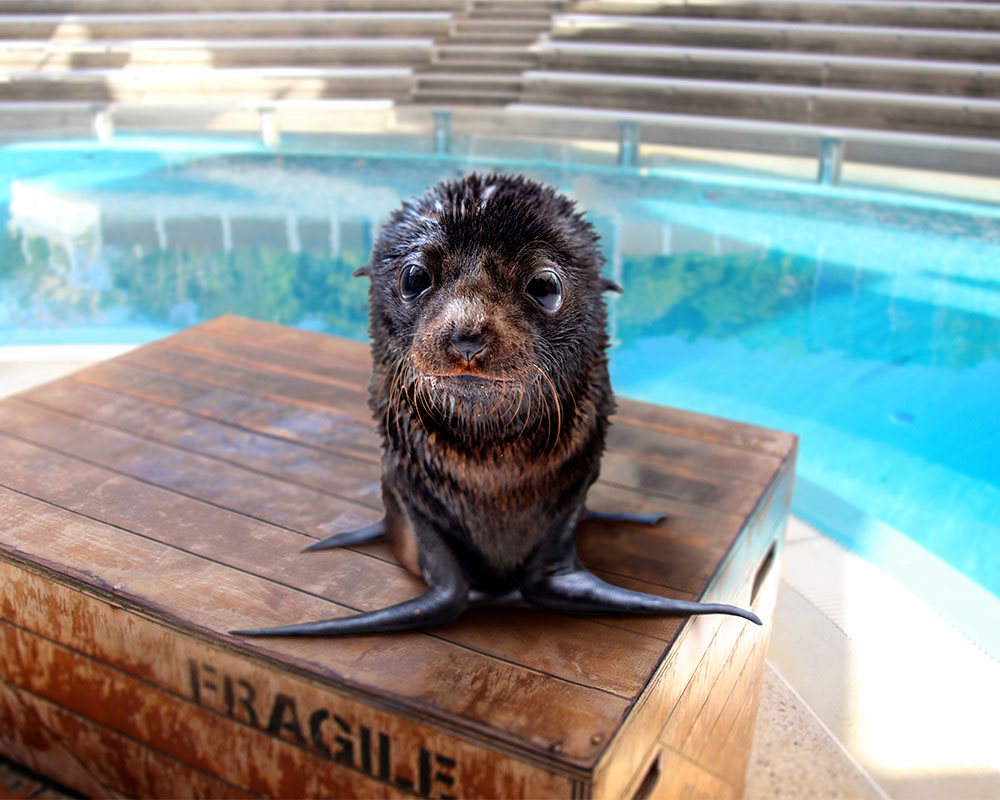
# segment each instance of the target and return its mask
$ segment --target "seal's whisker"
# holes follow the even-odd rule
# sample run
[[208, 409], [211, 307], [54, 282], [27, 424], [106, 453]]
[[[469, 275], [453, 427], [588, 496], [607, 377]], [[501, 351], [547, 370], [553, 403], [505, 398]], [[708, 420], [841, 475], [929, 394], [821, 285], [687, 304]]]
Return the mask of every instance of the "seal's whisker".
[[512, 401], [513, 411], [510, 415], [508, 422], [513, 422], [517, 417], [521, 407], [524, 395], [524, 389], [519, 383], [516, 388], [517, 399], [516, 406], [515, 406]]
[[522, 438], [529, 424], [531, 423], [534, 411], [534, 407], [532, 403], [532, 392], [537, 384], [534, 380], [532, 383], [531, 390], [524, 393], [528, 401], [527, 411], [524, 416], [524, 422], [516, 439], [517, 442]]
[[546, 380], [551, 391], [554, 402], [556, 415], [556, 434], [552, 441], [553, 450], [559, 440], [562, 426], [562, 408], [554, 385], [549, 377], [541, 367], [536, 365], [539, 372]]
[[502, 402], [508, 399], [508, 391], [505, 386], [499, 393], [496, 401], [490, 410], [490, 417], [493, 417], [499, 409]]

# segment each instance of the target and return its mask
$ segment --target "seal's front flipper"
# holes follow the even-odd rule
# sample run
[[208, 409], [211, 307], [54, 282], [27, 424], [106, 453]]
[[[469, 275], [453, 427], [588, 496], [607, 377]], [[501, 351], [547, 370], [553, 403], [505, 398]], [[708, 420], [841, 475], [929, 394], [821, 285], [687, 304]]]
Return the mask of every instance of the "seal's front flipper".
[[377, 539], [385, 534], [385, 518], [379, 521], [355, 530], [338, 532], [313, 543], [303, 548], [301, 552], [311, 551], [363, 543]]
[[468, 592], [457, 592], [444, 588], [432, 589], [423, 595], [383, 609], [358, 615], [315, 622], [289, 625], [270, 628], [230, 631], [233, 635], [252, 636], [330, 636], [395, 632], [426, 628], [444, 624], [456, 618], [466, 607]]
[[[259, 629], [232, 631], [233, 635], [254, 636], [331, 636], [396, 632], [427, 628], [444, 624], [456, 618], [470, 603], [470, 582], [455, 555], [441, 535], [432, 529], [425, 527], [418, 529], [420, 570], [429, 588], [425, 594], [386, 608], [357, 615], [314, 622]], [[316, 545], [333, 540], [331, 547], [344, 542], [338, 536], [363, 535], [362, 542], [382, 534], [385, 528], [384, 521], [357, 531], [333, 535]]]
[[580, 521], [587, 521], [592, 520], [610, 522], [628, 522], [650, 526], [654, 525], [667, 518], [666, 513], [650, 513], [646, 514], [630, 513], [612, 513], [596, 511], [585, 508]]
[[572, 614], [626, 614], [649, 615], [726, 614], [742, 617], [758, 625], [762, 624], [760, 619], [751, 612], [727, 604], [708, 604], [672, 599], [630, 590], [607, 583], [580, 566], [579, 568], [545, 576], [521, 587], [522, 594], [531, 604], [546, 610]]

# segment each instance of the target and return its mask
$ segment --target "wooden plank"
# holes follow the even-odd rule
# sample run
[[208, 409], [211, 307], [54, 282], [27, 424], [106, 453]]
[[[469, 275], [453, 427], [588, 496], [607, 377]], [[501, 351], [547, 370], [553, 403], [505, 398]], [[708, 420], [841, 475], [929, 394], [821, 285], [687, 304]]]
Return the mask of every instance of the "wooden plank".
[[[243, 365], [265, 364], [278, 371], [287, 371], [301, 376], [311, 374], [354, 381], [360, 386], [366, 386], [370, 371], [370, 358], [366, 345], [298, 331], [242, 318], [222, 318], [192, 331], [183, 332], [163, 341], [164, 346], [173, 347], [209, 358], [213, 356]], [[712, 419], [696, 417], [681, 434], [659, 430], [651, 435], [648, 429], [638, 429], [631, 423], [611, 427], [608, 443], [610, 452], [623, 452], [655, 462], [669, 461], [672, 470], [689, 466], [698, 471], [717, 472], [763, 484], [778, 465], [779, 458], [765, 453], [750, 452], [727, 443], [706, 442], [697, 438], [697, 424]]]
[[[446, 734], [437, 734], [406, 723], [394, 715], [372, 710], [307, 683], [284, 679], [280, 674], [206, 648], [141, 620], [131, 634], [155, 640], [162, 650], [141, 654], [133, 647], [109, 651], [114, 657], [124, 652], [134, 655], [134, 667], [154, 673], [144, 680], [87, 654], [10, 625], [0, 624], [0, 637], [16, 655], [2, 668], [20, 696], [39, 698], [51, 711], [46, 731], [65, 735], [74, 742], [74, 756], [80, 748], [74, 723], [90, 721], [83, 729], [124, 745], [141, 741], [148, 754], [137, 763], [118, 763], [115, 755], [102, 757], [95, 741], [95, 773], [120, 769], [123, 774], [104, 779], [112, 785], [133, 787], [136, 796], [244, 796], [251, 794], [280, 797], [409, 796], [425, 784], [443, 795], [462, 787], [475, 792], [486, 773], [491, 782], [565, 791], [567, 780], [538, 770], [510, 765], [484, 769], [496, 755]], [[134, 785], [144, 774], [130, 774], [153, 759], [179, 775], [174, 789], [161, 784], [156, 792]], [[84, 602], [82, 618], [97, 625], [96, 634], [120, 638], [113, 619], [94, 600], [68, 599], [74, 608]], [[228, 790], [215, 780], [215, 791], [196, 790], [206, 769], [227, 779]], [[51, 679], [53, 670], [74, 676], [73, 684]], [[43, 598], [54, 585], [42, 585]]]
[[[371, 610], [400, 602], [423, 591], [421, 582], [397, 566], [348, 549], [302, 554], [288, 542], [296, 537], [220, 513], [205, 512], [201, 506], [90, 467], [89, 471], [26, 445], [13, 444], [7, 449], [23, 468], [21, 475], [7, 473], [0, 464], [0, 483], [32, 497], [38, 497], [94, 519], [134, 531], [148, 538], [270, 581], [333, 601], [339, 607], [325, 612], [325, 616], [339, 616], [350, 610]], [[582, 618], [568, 618], [551, 633], [553, 615], [532, 611], [483, 612], [472, 612], [468, 618], [434, 632], [435, 637], [561, 678], [624, 697], [634, 696], [658, 658], [663, 643], [649, 637]], [[141, 504], [141, 517], [117, 510], [131, 502]], [[71, 495], [58, 490], [70, 475], [74, 483]], [[163, 520], [168, 513], [184, 521], [179, 527]], [[659, 620], [662, 627], [669, 627], [671, 620]]]
[[380, 470], [376, 463], [335, 453], [317, 452], [314, 448], [190, 414], [186, 412], [152, 404], [76, 381], [64, 381], [21, 394], [18, 399], [159, 443], [168, 445], [277, 478], [285, 482], [341, 496], [348, 500], [367, 499], [366, 505], [380, 506]]
[[[217, 547], [212, 557], [239, 563], [245, 556], [247, 568], [259, 562], [287, 565], [287, 574], [305, 581], [321, 565], [328, 569], [342, 553], [357, 552], [395, 564], [394, 557], [384, 541], [319, 553], [301, 554], [297, 551], [320, 535], [377, 520], [378, 512], [332, 496], [285, 486], [285, 498], [268, 497], [270, 481], [232, 467], [226, 475], [198, 480], [225, 466], [150, 447], [122, 451], [126, 447], [135, 447], [135, 441], [96, 426], [66, 429], [58, 417], [41, 414], [24, 404], [10, 403], [0, 406], [0, 431], [19, 437], [3, 441], [10, 458], [0, 465], [0, 474], [10, 487], [181, 547]], [[645, 554], [647, 560], [637, 567], [604, 540], [604, 531], [620, 537], [624, 526], [587, 524], [584, 538], [587, 563], [606, 573], [618, 574], [689, 594], [702, 588], [707, 569], [702, 565], [702, 584], [689, 575], [691, 565], [699, 560], [699, 548], [671, 537], [673, 519], [652, 530], [635, 525], [627, 545]], [[252, 530], [253, 552], [233, 553], [235, 531]], [[89, 506], [97, 491], [121, 500], [117, 508], [106, 501], [94, 510]], [[211, 518], [212, 530], [225, 531], [226, 538], [214, 545], [215, 538], [202, 533]], [[186, 525], [177, 532], [165, 520], [183, 519]], [[49, 476], [60, 472], [63, 483], [40, 479], [44, 471]], [[281, 529], [252, 528], [252, 520]], [[314, 576], [317, 582], [330, 579], [324, 574]], [[226, 513], [226, 509], [241, 512], [237, 518]], [[312, 504], [300, 509], [296, 501]], [[37, 463], [34, 472], [24, 466]]]
[[117, 392], [152, 403], [180, 409], [207, 419], [211, 419], [323, 450], [344, 453], [378, 463], [379, 443], [369, 414], [362, 419], [330, 409], [306, 409], [247, 394], [236, 390], [190, 381], [115, 359], [75, 373], [72, 380]]
[[[116, 765], [140, 764], [166, 776], [175, 764], [201, 774], [259, 794], [397, 794], [434, 779], [433, 756], [441, 753], [445, 781], [424, 796], [524, 795], [607, 798], [642, 789], [661, 796], [668, 779], [651, 768], [662, 742], [674, 745], [665, 758], [689, 771], [686, 786], [735, 789], [742, 784], [767, 632], [730, 618], [569, 618], [523, 610], [477, 609], [434, 631], [329, 640], [242, 640], [225, 633], [234, 628], [333, 617], [392, 604], [422, 591], [422, 583], [399, 567], [384, 542], [300, 555], [303, 542], [379, 518], [379, 449], [367, 406], [368, 346], [228, 316], [0, 403], [0, 569], [1, 650], [22, 653], [0, 671], [51, 728], [52, 753], [72, 730], [95, 748], [142, 746], [150, 753], [111, 761], [108, 786], [130, 780]], [[671, 516], [657, 527], [584, 523], [577, 540], [583, 562], [610, 581], [645, 591], [747, 605], [756, 586], [755, 608], [766, 618], [774, 574], [756, 575], [785, 523], [796, 440], [784, 434], [624, 401], [613, 428], [603, 474], [587, 501], [600, 510], [667, 511]], [[230, 736], [228, 724], [245, 752], [260, 751], [268, 775], [242, 783], [247, 764], [212, 764], [212, 737]], [[76, 698], [49, 675], [28, 675], [31, 660], [67, 665], [95, 688]], [[114, 686], [141, 705], [129, 720], [92, 706], [99, 686]], [[332, 758], [345, 737], [350, 742], [350, 768]], [[24, 747], [0, 735], [0, 749]]]
[[[228, 636], [225, 631], [254, 624], [276, 624], [297, 618], [314, 619], [334, 617], [344, 612], [329, 601], [127, 533], [5, 490], [0, 493], [0, 509], [6, 521], [4, 550], [60, 570], [75, 582], [112, 596], [116, 602], [198, 635], [223, 640], [246, 654], [263, 656], [290, 669], [307, 672], [350, 690], [364, 690], [369, 697], [401, 714], [431, 718], [447, 726], [461, 726], [539, 757], [549, 756], [556, 742], [560, 762], [586, 764], [600, 749], [590, 739], [597, 732], [610, 733], [617, 725], [628, 702], [622, 698], [475, 652], [424, 633], [408, 633], [385, 637], [343, 637], [335, 641], [307, 639], [243, 640]], [[59, 630], [52, 637], [64, 641], [74, 620], [49, 620], [45, 623]], [[3, 617], [15, 622], [31, 609], [19, 608], [3, 600]], [[82, 551], [88, 555], [84, 566], [74, 567]]]
[[269, 348], [286, 353], [299, 353], [305, 349], [319, 359], [332, 358], [337, 363], [344, 363], [364, 372], [366, 376], [371, 372], [371, 355], [368, 343], [306, 331], [263, 321], [232, 315], [225, 315], [204, 323], [199, 329], [211, 334], [242, 342], [265, 342]]
[[112, 792], [101, 784], [76, 757], [63, 739], [52, 729], [41, 723], [35, 710], [16, 689], [0, 678], [0, 751], [17, 763], [25, 766], [42, 775], [57, 776], [61, 784], [77, 791], [87, 797], [105, 797], [114, 796]]
[[737, 800], [741, 795], [732, 785], [707, 771], [700, 765], [671, 750], [667, 749], [662, 752], [662, 759], [659, 772], [660, 778], [654, 790], [649, 796], [651, 800], [675, 800], [679, 798], [722, 800]]
[[[187, 352], [206, 358], [269, 371], [311, 375], [322, 378], [350, 383], [367, 391], [367, 384], [372, 371], [371, 355], [367, 344], [309, 333], [304, 339], [300, 331], [264, 323], [223, 319], [209, 325], [183, 331], [163, 340], [162, 346]], [[248, 327], [244, 335], [239, 332]]]
[[[667, 725], [669, 716], [682, 695], [687, 683], [720, 631], [726, 627], [732, 631], [724, 636], [745, 636], [752, 640], [766, 642], [769, 630], [741, 624], [737, 619], [713, 616], [701, 616], [688, 619], [667, 654], [664, 661], [652, 676], [641, 696], [635, 701], [611, 746], [602, 756], [595, 770], [594, 797], [611, 797], [639, 771], [647, 756], [642, 743], [651, 743]], [[753, 589], [762, 577], [760, 570], [766, 569], [773, 580], [775, 558], [767, 556], [772, 546], [781, 540], [791, 483], [791, 464], [787, 463], [775, 484], [762, 499], [739, 537], [726, 552], [701, 599], [731, 602], [758, 610], [764, 620], [769, 619], [771, 611], [769, 595], [762, 591], [751, 604]]]
[[[276, 366], [267, 371], [254, 371], [249, 360], [228, 359], [224, 361], [215, 360], [216, 353], [176, 347], [172, 338], [154, 348], [147, 348], [123, 357], [129, 363], [177, 374], [184, 378], [216, 385], [240, 385], [247, 391], [271, 399], [279, 398], [310, 407], [333, 407], [344, 413], [359, 414], [367, 395], [341, 381], [318, 378]], [[636, 487], [665, 497], [699, 505], [713, 506], [733, 513], [746, 514], [752, 506], [752, 491], [742, 480], [732, 479], [722, 482], [693, 474], [690, 478], [678, 469], [672, 469], [662, 461], [629, 458], [610, 452], [605, 455], [601, 468], [603, 478], [607, 482], [629, 487]]]
[[660, 430], [652, 431], [626, 423], [618, 424], [617, 418], [613, 418], [608, 432], [607, 445], [609, 451], [632, 458], [641, 458], [648, 463], [660, 463], [670, 468], [710, 475], [717, 480], [723, 477], [735, 478], [763, 486], [774, 473], [780, 462], [779, 457], [765, 453], [750, 452], [729, 445], [706, 442], [687, 436], [680, 436]]
[[308, 408], [334, 409], [346, 415], [360, 411], [367, 396], [363, 387], [330, 380], [304, 379], [291, 375], [262, 371], [211, 360], [162, 345], [132, 351], [121, 357], [126, 363], [134, 364], [181, 378], [219, 387], [239, 386], [241, 391], [261, 397]]
[[[725, 707], [719, 715], [708, 740], [701, 743], [698, 753], [700, 763], [735, 786], [742, 795], [759, 705], [766, 655], [771, 634], [770, 626], [761, 638], [753, 642], [742, 638], [733, 652], [732, 663], [744, 663], [741, 673]], [[777, 598], [780, 572], [780, 555], [777, 555], [769, 573], [759, 585], [757, 607], [763, 619], [772, 619]]]
[[[395, 563], [394, 556], [383, 541], [320, 553], [298, 554], [303, 544], [313, 541], [289, 523], [274, 531], [260, 520], [227, 514], [222, 504], [227, 498], [208, 504], [150, 483], [75, 460], [73, 454], [59, 459], [55, 451], [43, 450], [17, 439], [4, 442], [4, 448], [11, 458], [0, 464], [0, 480], [11, 488], [178, 547], [215, 558], [252, 570], [261, 562], [299, 587], [321, 587], [342, 574], [347, 585], [356, 587], [367, 569], [380, 576], [378, 585], [383, 591], [408, 578], [406, 572], [386, 573], [377, 565], [367, 567], [363, 561], [345, 563], [346, 552], [373, 556], [381, 561]], [[661, 567], [650, 571], [653, 582], [639, 587], [631, 576], [612, 581], [674, 596], [691, 597], [692, 593], [683, 591], [683, 582], [689, 579], [679, 570], [680, 560], [663, 554]], [[670, 636], [669, 620], [633, 620], [617, 617], [614, 625], [647, 633], [660, 629]], [[376, 607], [400, 601], [416, 592], [419, 584], [411, 581], [402, 588], [404, 595], [364, 592]], [[348, 527], [377, 519], [376, 513], [366, 517], [349, 509], [333, 517], [331, 526]], [[612, 548], [607, 559], [596, 556], [587, 561], [592, 567], [628, 568], [611, 560], [617, 557]], [[672, 550], [670, 539], [664, 536], [661, 541], [649, 543], [655, 551]], [[232, 542], [245, 538], [255, 543], [252, 549], [234, 551]], [[600, 531], [590, 524], [588, 541], [600, 541]], [[664, 586], [673, 577], [680, 586]], [[612, 572], [601, 570], [608, 578]], [[0, 408], [0, 426], [4, 417]]]
[[[664, 432], [674, 437], [719, 445], [726, 448], [749, 452], [748, 464], [754, 464], [756, 453], [784, 458], [795, 440], [790, 434], [701, 414], [642, 403], [622, 398], [618, 400], [619, 411], [614, 420], [622, 425]], [[226, 316], [199, 326], [199, 330], [245, 342], [267, 342], [266, 347], [279, 354], [296, 353], [306, 350], [321, 359], [329, 357], [332, 364], [355, 365], [353, 374], [362, 377], [362, 386], [370, 369], [370, 356], [366, 344], [293, 329], [246, 318]], [[658, 440], [649, 448], [662, 454], [664, 450]], [[621, 433], [623, 437], [633, 441], [631, 433]]]
[[[155, 749], [145, 740], [141, 741], [95, 722], [87, 713], [75, 712], [36, 694], [10, 678], [31, 674], [47, 689], [63, 686], [71, 701], [83, 701], [91, 691], [93, 699], [89, 705], [106, 712], [103, 716], [122, 716], [134, 723], [140, 723], [132, 707], [122, 705], [130, 699], [109, 669], [93, 674], [63, 649], [0, 622], [0, 646], [12, 648], [12, 655], [0, 667], [0, 714], [16, 726], [40, 729], [64, 757], [56, 773], [65, 784], [90, 797], [214, 797], [247, 798], [257, 796]], [[52, 773], [50, 761], [35, 746], [20, 751], [26, 765]], [[161, 709], [148, 707], [149, 699], [141, 688], [139, 705], [145, 713], [157, 714]], [[51, 679], [54, 668], [74, 676], [73, 684]], [[103, 681], [98, 685], [86, 685], [87, 677]], [[31, 656], [40, 659], [38, 663], [24, 661]], [[127, 787], [125, 794], [111, 787]], [[210, 746], [204, 751], [209, 754], [218, 750]], [[0, 733], [0, 743], [7, 737]]]
[[[0, 406], [0, 430], [35, 444], [194, 499], [235, 510], [247, 516], [315, 538], [378, 519], [381, 507], [380, 490], [373, 467], [368, 482], [362, 478], [338, 487], [338, 494], [312, 490], [193, 453], [145, 440], [59, 412], [53, 412], [15, 399]], [[675, 520], [671, 519], [656, 528], [619, 525], [583, 526], [579, 549], [588, 563], [600, 570], [697, 594], [709, 576], [704, 549], [720, 554], [740, 524], [735, 517], [725, 526], [706, 538], [693, 521], [686, 528], [687, 538], [674, 537]], [[392, 558], [384, 547], [378, 551], [381, 557]]]
[[[348, 389], [346, 384], [304, 377], [297, 373], [283, 371], [257, 372], [244, 365], [212, 360], [164, 345], [133, 352], [123, 357], [126, 362], [216, 386], [240, 385], [244, 391], [269, 399], [278, 399], [311, 408], [335, 408], [338, 412], [357, 417], [367, 396], [358, 389]], [[752, 484], [735, 479], [722, 482], [695, 475], [687, 478], [680, 469], [672, 469], [662, 461], [633, 459], [610, 452], [605, 455], [601, 465], [603, 479], [607, 482], [628, 487], [640, 488], [664, 497], [698, 505], [706, 505], [739, 514], [746, 514], [752, 506]]]
[[793, 435], [685, 410], [653, 405], [619, 397], [617, 401], [618, 410], [614, 420], [619, 424], [631, 425], [681, 436], [691, 436], [705, 442], [728, 445], [753, 452], [785, 457], [794, 445], [796, 439]]
[[[47, 794], [51, 797], [59, 796], [45, 783], [21, 767], [15, 765], [0, 756], [0, 797], [4, 800], [26, 800], [33, 797], [41, 797]], [[3, 702], [4, 688], [0, 683], [0, 706]], [[2, 733], [0, 733], [0, 743], [2, 743]]]

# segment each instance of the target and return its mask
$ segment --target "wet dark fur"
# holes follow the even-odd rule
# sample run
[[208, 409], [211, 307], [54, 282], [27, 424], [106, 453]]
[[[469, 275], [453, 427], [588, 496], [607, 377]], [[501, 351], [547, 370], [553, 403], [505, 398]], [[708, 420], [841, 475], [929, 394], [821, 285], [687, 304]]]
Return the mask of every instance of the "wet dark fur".
[[[521, 177], [475, 177], [440, 185], [395, 213], [377, 238], [369, 268], [374, 370], [371, 403], [384, 443], [384, 478], [405, 494], [414, 511], [433, 523], [462, 555], [477, 583], [491, 590], [517, 586], [519, 569], [549, 530], [582, 502], [587, 489], [596, 478], [613, 401], [607, 367], [606, 310], [602, 293], [614, 285], [601, 277], [602, 261], [593, 229], [566, 198]], [[463, 369], [462, 358], [448, 348], [447, 337], [462, 325], [480, 330], [490, 344], [482, 359], [474, 362], [475, 373], [498, 381], [471, 386], [438, 376]], [[524, 294], [525, 283], [541, 267], [553, 267], [563, 279], [566, 297], [560, 312], [549, 317]], [[413, 303], [403, 302], [397, 289], [400, 265], [417, 261], [434, 276], [434, 288]]]
[[[331, 620], [236, 632], [246, 635], [341, 635], [409, 630], [447, 623], [474, 602], [526, 603], [557, 612], [597, 614], [735, 614], [761, 624], [754, 614], [723, 604], [702, 604], [631, 591], [602, 581], [579, 563], [575, 543], [577, 522], [586, 516], [655, 524], [661, 515], [595, 515], [583, 508], [587, 490], [597, 477], [613, 400], [608, 374], [605, 291], [620, 289], [600, 274], [603, 265], [594, 231], [568, 199], [523, 178], [493, 175], [440, 184], [395, 212], [378, 237], [370, 263], [358, 273], [369, 276], [374, 367], [370, 403], [383, 440], [382, 480], [385, 519], [361, 529], [334, 534], [306, 549], [348, 546], [387, 535], [400, 562], [427, 582], [425, 594], [388, 608]], [[562, 281], [562, 305], [544, 310], [528, 291], [540, 269], [556, 273]], [[403, 291], [401, 279], [415, 265], [426, 271], [423, 295]]]

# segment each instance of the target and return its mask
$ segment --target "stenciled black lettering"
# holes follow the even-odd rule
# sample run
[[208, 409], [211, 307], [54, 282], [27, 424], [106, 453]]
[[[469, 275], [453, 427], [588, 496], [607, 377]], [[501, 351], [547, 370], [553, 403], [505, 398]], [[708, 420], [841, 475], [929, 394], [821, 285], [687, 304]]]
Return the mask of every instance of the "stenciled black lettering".
[[418, 792], [422, 797], [430, 797], [431, 779], [431, 769], [430, 752], [422, 747], [419, 749], [418, 774], [419, 778], [418, 785]]
[[351, 737], [352, 733], [352, 727], [338, 715], [334, 714], [334, 720], [340, 729], [341, 733], [336, 736], [334, 741], [338, 744], [339, 748], [334, 755], [334, 761], [345, 765], [353, 769], [354, 767], [354, 743]]
[[371, 734], [371, 729], [365, 726], [360, 726], [361, 770], [367, 774], [372, 774], [372, 769]]
[[380, 780], [388, 782], [390, 778], [391, 770], [391, 747], [389, 735], [379, 732], [378, 737], [378, 753], [379, 767], [378, 776]]
[[311, 741], [315, 749], [324, 757], [328, 759], [332, 757], [332, 752], [330, 748], [323, 739], [322, 725], [330, 716], [328, 711], [324, 709], [320, 709], [313, 712], [309, 718], [309, 728]]
[[[445, 770], [453, 770], [457, 762], [453, 759], [440, 754], [435, 754], [435, 762], [440, 768], [434, 773], [434, 781], [449, 787], [453, 787], [455, 782], [454, 776]], [[442, 793], [441, 798], [447, 797]]]
[[233, 680], [229, 675], [225, 675], [223, 682], [224, 698], [226, 709], [226, 714], [231, 718], [235, 718], [235, 694]]
[[200, 687], [200, 678], [198, 664], [194, 659], [189, 659], [188, 661], [190, 684], [192, 696], [196, 703], [201, 704]]
[[256, 698], [256, 691], [252, 685], [246, 680], [240, 679], [237, 682], [238, 687], [243, 690], [242, 696], [237, 698], [239, 703], [245, 710], [248, 718], [248, 722], [254, 727], [259, 728], [260, 724], [254, 705]]
[[[202, 687], [214, 691], [218, 691], [218, 686], [216, 683], [205, 678], [202, 678], [201, 683]], [[213, 676], [217, 674], [217, 670], [212, 666], [203, 662], [202, 661], [201, 668], [202, 672], [206, 673]]]
[[282, 731], [290, 732], [298, 745], [305, 746], [306, 742], [298, 718], [295, 699], [282, 693], [277, 693], [275, 697], [267, 727], [267, 733], [280, 738]]
[[218, 684], [214, 681], [205, 676], [216, 676], [217, 670], [209, 664], [202, 662], [200, 664], [193, 659], [188, 660], [189, 675], [192, 693], [194, 700], [199, 704], [203, 704], [203, 690], [214, 692], [218, 692]]

